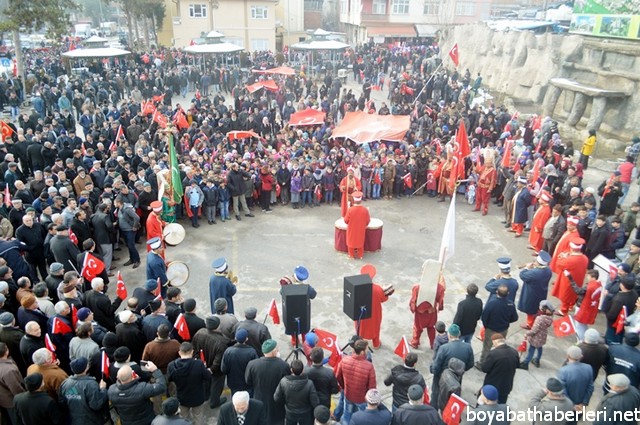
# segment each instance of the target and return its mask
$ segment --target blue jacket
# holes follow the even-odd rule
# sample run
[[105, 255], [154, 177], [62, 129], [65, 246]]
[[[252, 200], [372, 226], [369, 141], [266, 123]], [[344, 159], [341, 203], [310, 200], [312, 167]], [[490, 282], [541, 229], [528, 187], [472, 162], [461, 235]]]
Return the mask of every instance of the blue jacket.
[[162, 285], [164, 286], [168, 280], [166, 273], [166, 266], [164, 260], [158, 255], [151, 251], [147, 255], [146, 278], [148, 280], [156, 280], [159, 278]]
[[212, 314], [215, 314], [214, 307], [215, 300], [219, 298], [224, 298], [227, 302], [227, 313], [234, 314], [233, 294], [235, 295], [237, 288], [226, 276], [215, 274], [210, 278], [209, 286], [210, 298], [210, 303]]
[[564, 392], [571, 401], [575, 404], [581, 404], [588, 405], [594, 389], [593, 380], [593, 372], [591, 366], [585, 363], [577, 362], [571, 362], [560, 368], [557, 375], [559, 380], [564, 384], [565, 388]]
[[363, 411], [359, 411], [353, 414], [349, 423], [349, 425], [389, 425], [391, 420], [392, 416], [391, 412], [381, 403], [376, 410], [371, 410], [367, 409]]
[[493, 278], [485, 285], [485, 289], [490, 293], [490, 295], [487, 301], [488, 302], [496, 298], [496, 292], [499, 286], [503, 285], [507, 286], [509, 291], [507, 298], [510, 302], [515, 303], [515, 298], [519, 287], [516, 278], [504, 278], [498, 279]]
[[513, 200], [514, 204], [515, 211], [513, 223], [521, 224], [526, 223], [528, 219], [528, 215], [527, 210], [531, 203], [531, 196], [529, 191], [526, 187], [520, 191], [517, 197]]
[[482, 314], [482, 320], [484, 327], [495, 332], [505, 332], [509, 327], [510, 323], [516, 322], [519, 319], [514, 304], [505, 298], [497, 297], [489, 301], [488, 301]]
[[527, 314], [536, 314], [539, 309], [539, 305], [540, 301], [545, 300], [547, 296], [549, 282], [553, 274], [548, 266], [543, 268], [524, 269], [520, 272], [519, 276], [523, 283], [522, 288], [521, 296], [518, 303], [518, 310], [519, 310]]

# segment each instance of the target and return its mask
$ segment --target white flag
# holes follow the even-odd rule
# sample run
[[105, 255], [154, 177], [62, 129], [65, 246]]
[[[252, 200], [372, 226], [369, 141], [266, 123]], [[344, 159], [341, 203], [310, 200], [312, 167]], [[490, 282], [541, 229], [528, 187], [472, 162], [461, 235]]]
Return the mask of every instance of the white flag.
[[443, 232], [442, 240], [440, 249], [439, 260], [443, 268], [448, 260], [454, 255], [455, 247], [455, 206], [456, 192], [454, 190], [448, 211]]

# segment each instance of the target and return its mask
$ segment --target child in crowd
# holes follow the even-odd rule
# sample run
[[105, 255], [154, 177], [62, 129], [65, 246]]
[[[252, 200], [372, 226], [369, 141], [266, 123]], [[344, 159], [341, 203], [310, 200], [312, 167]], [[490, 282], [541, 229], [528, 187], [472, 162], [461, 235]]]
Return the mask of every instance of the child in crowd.
[[229, 220], [229, 214], [230, 192], [226, 184], [226, 180], [222, 179], [220, 182], [218, 189], [218, 207], [220, 211], [220, 218], [222, 222]]
[[[540, 367], [540, 361], [544, 346], [547, 340], [548, 329], [552, 326], [554, 309], [553, 305], [548, 300], [544, 300], [540, 302], [539, 308], [540, 312], [535, 320], [532, 328], [528, 331], [525, 334], [529, 347], [527, 356], [520, 366], [523, 370], [528, 370], [528, 366], [530, 362], [536, 367]], [[534, 360], [534, 353], [538, 352], [536, 357]]]
[[440, 347], [448, 342], [448, 336], [445, 323], [442, 321], [438, 321], [435, 326], [436, 335], [433, 346], [433, 358], [434, 360]]

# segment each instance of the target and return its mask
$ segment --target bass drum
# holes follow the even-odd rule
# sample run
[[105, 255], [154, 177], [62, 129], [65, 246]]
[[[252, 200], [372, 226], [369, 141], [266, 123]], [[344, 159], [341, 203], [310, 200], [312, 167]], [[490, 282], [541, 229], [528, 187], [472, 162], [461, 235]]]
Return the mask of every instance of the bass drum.
[[165, 243], [171, 246], [175, 246], [179, 244], [184, 240], [185, 236], [185, 229], [181, 224], [177, 223], [170, 223], [165, 226], [163, 232], [163, 236]]
[[172, 261], [167, 265], [166, 274], [168, 279], [168, 283], [172, 286], [176, 287], [180, 287], [186, 284], [189, 278], [190, 272], [188, 267], [186, 263], [182, 261]]

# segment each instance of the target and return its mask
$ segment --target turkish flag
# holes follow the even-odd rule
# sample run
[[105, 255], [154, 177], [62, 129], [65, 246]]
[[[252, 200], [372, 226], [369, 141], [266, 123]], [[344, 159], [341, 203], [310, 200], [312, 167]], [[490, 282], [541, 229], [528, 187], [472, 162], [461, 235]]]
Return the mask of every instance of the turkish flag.
[[470, 144], [467, 133], [466, 127], [463, 120], [461, 120], [459, 126], [458, 131], [456, 135], [456, 141], [459, 145], [460, 153], [461, 157], [464, 158], [471, 154], [471, 149]]
[[156, 110], [153, 114], [153, 118], [152, 116], [153, 121], [157, 123], [160, 128], [166, 128], [167, 124], [167, 118]]
[[83, 277], [89, 281], [101, 274], [105, 270], [105, 265], [103, 262], [90, 252], [87, 252], [84, 258], [81, 274]]
[[205, 366], [206, 366], [206, 361], [204, 353], [202, 349], [200, 349], [199, 355], [200, 359]]
[[116, 294], [121, 300], [125, 300], [126, 299], [128, 295], [126, 287], [121, 275], [121, 271], [118, 271], [117, 276], [117, 283]]
[[79, 240], [78, 239], [74, 232], [69, 228], [68, 231], [69, 239], [76, 245], [78, 245]]
[[459, 54], [458, 45], [459, 44], [455, 43], [449, 52], [449, 55], [456, 67], [459, 66]]
[[165, 95], [163, 93], [162, 95], [154, 96], [152, 98], [153, 102], [162, 102], [164, 99]]
[[0, 121], [0, 134], [2, 135], [2, 139], [5, 140], [11, 137], [14, 132], [14, 131], [6, 122], [2, 121]]
[[4, 196], [4, 203], [7, 208], [11, 207], [12, 206], [10, 190], [9, 189], [9, 185], [7, 184], [5, 185]]
[[156, 110], [156, 109], [152, 102], [151, 101], [147, 101], [142, 103], [141, 108], [144, 116], [145, 115], [154, 114]]
[[103, 375], [106, 379], [108, 379], [110, 374], [109, 373], [110, 362], [108, 357], [105, 351], [102, 351], [101, 356], [101, 371]]
[[154, 292], [154, 294], [156, 297], [156, 299], [162, 299], [161, 294], [161, 289], [162, 285], [160, 279], [161, 278], [157, 278], [157, 286]]
[[57, 317], [53, 317], [52, 328], [52, 334], [63, 334], [72, 333], [73, 331], [71, 327], [66, 323]]
[[338, 348], [337, 336], [327, 331], [315, 328], [314, 331], [318, 338], [317, 346], [330, 351], [331, 353], [329, 361], [329, 365], [336, 368], [340, 361], [342, 357], [342, 353], [339, 347]]
[[413, 187], [412, 178], [411, 173], [408, 173], [402, 177], [403, 180], [405, 185], [410, 189]]
[[179, 336], [185, 341], [189, 341], [191, 338], [190, 332], [188, 327], [187, 324], [185, 316], [181, 313], [180, 313], [177, 318], [175, 323], [174, 326]]
[[276, 324], [276, 325], [280, 324], [280, 318], [275, 299], [272, 299], [271, 303], [270, 304], [268, 314], [272, 319], [274, 324]]
[[616, 266], [614, 265], [610, 265], [609, 268], [609, 279], [612, 281], [616, 278], [618, 274], [618, 270]]
[[410, 349], [409, 345], [405, 336], [403, 335], [400, 341], [396, 347], [394, 351], [394, 353], [400, 357], [404, 360], [406, 356], [406, 355], [410, 353]]
[[533, 168], [532, 184], [535, 185], [535, 184], [538, 180], [540, 174], [540, 170], [544, 164], [544, 160], [541, 158], [539, 158], [535, 160]]
[[518, 352], [523, 352], [527, 351], [527, 341], [525, 337], [517, 349]]
[[179, 129], [185, 129], [189, 128], [189, 124], [183, 111], [181, 110], [180, 110], [175, 113], [173, 121]]
[[442, 412], [442, 419], [446, 425], [457, 425], [460, 423], [464, 409], [468, 406], [467, 402], [459, 396], [454, 393], [453, 392], [450, 396], [448, 401]]
[[77, 309], [75, 305], [73, 305], [71, 306], [72, 322], [72, 326], [75, 330], [76, 327], [77, 321]]
[[627, 310], [626, 306], [623, 306], [620, 311], [616, 319], [616, 320], [612, 326], [616, 331], [616, 334], [620, 334], [620, 333], [624, 332], [625, 320], [626, 322], [627, 316]]
[[86, 148], [84, 143], [82, 143], [81, 148], [81, 152], [83, 156], [86, 156], [87, 154]]
[[553, 322], [554, 333], [556, 337], [565, 337], [576, 333], [572, 320], [570, 316], [566, 316], [561, 318]]
[[120, 139], [125, 137], [125, 134], [122, 125], [119, 125], [118, 128], [116, 135], [116, 141], [120, 140]]
[[52, 360], [55, 361], [56, 359], [55, 350], [56, 352], [56, 347], [51, 340], [49, 334], [45, 334], [44, 343], [45, 341], [45, 346], [52, 354]]

